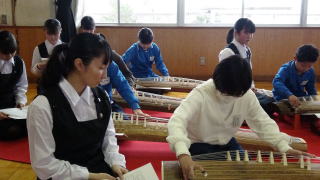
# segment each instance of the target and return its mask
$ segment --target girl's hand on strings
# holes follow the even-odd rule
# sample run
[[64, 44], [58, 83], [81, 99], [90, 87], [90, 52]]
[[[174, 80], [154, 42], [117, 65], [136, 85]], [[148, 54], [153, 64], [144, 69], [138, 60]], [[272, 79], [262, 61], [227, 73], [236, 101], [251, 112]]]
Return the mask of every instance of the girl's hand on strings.
[[305, 152], [298, 150], [293, 149], [289, 149], [286, 153], [292, 155], [301, 155], [312, 158], [316, 158], [317, 156], [316, 155]]
[[194, 177], [194, 170], [199, 170], [206, 176], [207, 173], [206, 172], [203, 167], [195, 162], [191, 159], [190, 155], [184, 154], [180, 154], [178, 158], [183, 174], [183, 179], [186, 180], [193, 179]]

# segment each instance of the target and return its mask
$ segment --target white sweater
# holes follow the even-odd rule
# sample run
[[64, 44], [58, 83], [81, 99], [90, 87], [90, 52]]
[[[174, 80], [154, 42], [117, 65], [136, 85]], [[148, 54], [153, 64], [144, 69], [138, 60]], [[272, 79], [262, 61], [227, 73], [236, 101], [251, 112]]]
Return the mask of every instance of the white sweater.
[[168, 129], [169, 133], [167, 140], [170, 144], [171, 149], [176, 152], [177, 157], [181, 154], [191, 154], [188, 150], [192, 143], [199, 142], [217, 145], [224, 145], [228, 143], [238, 130], [238, 129], [246, 119], [247, 124], [257, 133], [259, 137], [272, 144], [281, 152], [285, 152], [290, 149], [289, 142], [290, 138], [287, 134], [279, 132], [279, 128], [277, 125], [264, 111], [260, 105], [254, 93], [250, 90], [241, 97], [224, 96], [216, 89], [212, 79], [210, 79], [192, 90], [187, 97], [175, 111], [168, 124]]

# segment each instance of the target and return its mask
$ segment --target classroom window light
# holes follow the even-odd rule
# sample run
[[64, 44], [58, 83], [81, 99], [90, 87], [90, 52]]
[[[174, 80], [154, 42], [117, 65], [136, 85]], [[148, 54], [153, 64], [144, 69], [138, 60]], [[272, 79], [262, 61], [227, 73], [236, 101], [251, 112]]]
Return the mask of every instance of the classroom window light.
[[177, 1], [175, 0], [160, 0], [162, 1], [156, 0], [120, 0], [120, 23], [141, 23], [158, 24], [156, 23], [163, 24], [176, 24], [177, 22]]
[[211, 25], [219, 24], [232, 25], [235, 21], [241, 17], [242, 7], [242, 1], [240, 0], [222, 0], [224, 1], [218, 0], [185, 0], [185, 24], [204, 24], [208, 25], [213, 24]]
[[319, 26], [320, 22], [320, 1], [318, 0], [308, 0], [308, 9], [307, 24], [312, 24], [310, 25], [318, 24]]
[[300, 17], [302, 0], [245, 0], [244, 3], [244, 17], [246, 17], [250, 19], [256, 24], [296, 24], [296, 25], [300, 24]]

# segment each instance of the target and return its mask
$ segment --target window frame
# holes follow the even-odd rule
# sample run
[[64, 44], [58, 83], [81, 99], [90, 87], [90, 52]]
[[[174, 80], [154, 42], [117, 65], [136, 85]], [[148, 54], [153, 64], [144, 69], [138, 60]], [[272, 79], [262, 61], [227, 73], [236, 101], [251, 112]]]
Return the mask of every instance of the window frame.
[[[232, 24], [185, 24], [185, 0], [177, 0], [177, 23], [170, 24], [166, 23], [121, 23], [120, 21], [121, 17], [120, 6], [120, 1], [122, 0], [117, 0], [117, 4], [118, 22], [116, 23], [97, 23], [97, 26], [113, 26], [134, 27], [139, 27], [143, 26], [154, 27], [206, 27], [204, 28], [211, 27], [231, 27], [234, 25]], [[307, 24], [308, 8], [308, 0], [301, 0], [300, 22], [299, 24], [256, 24], [257, 27], [310, 27], [320, 27], [320, 24]], [[241, 16], [244, 17], [244, 6], [245, 0], [242, 0], [242, 11]]]

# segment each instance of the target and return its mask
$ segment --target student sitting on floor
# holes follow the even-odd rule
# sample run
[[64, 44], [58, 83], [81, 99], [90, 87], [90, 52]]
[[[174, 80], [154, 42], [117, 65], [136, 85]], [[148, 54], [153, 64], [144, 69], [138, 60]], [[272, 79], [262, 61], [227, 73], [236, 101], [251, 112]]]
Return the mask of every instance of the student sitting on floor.
[[31, 69], [31, 72], [38, 77], [40, 77], [46, 65], [47, 61], [43, 61], [44, 58], [49, 58], [55, 46], [56, 46], [63, 43], [60, 39], [61, 30], [62, 30], [60, 22], [56, 19], [50, 19], [46, 20], [44, 25], [44, 29], [46, 40], [35, 47], [33, 53]]
[[168, 70], [163, 62], [163, 61], [160, 50], [156, 43], [153, 42], [153, 33], [151, 29], [149, 28], [142, 28], [141, 30], [140, 28], [138, 35], [139, 41], [133, 44], [122, 56], [124, 61], [128, 65], [130, 69], [133, 73], [134, 77], [138, 78], [157, 77], [158, 75], [153, 72], [152, 69], [152, 65], [156, 63], [156, 67], [160, 72], [163, 76], [169, 76], [169, 74]]
[[123, 112], [123, 109], [113, 100], [112, 99], [112, 88], [115, 88], [128, 104], [135, 114], [143, 116], [147, 116], [149, 115], [143, 113], [140, 108], [139, 101], [135, 95], [132, 89], [123, 75], [119, 69], [119, 68], [116, 63], [112, 62], [111, 63], [107, 69], [106, 77], [101, 81], [101, 85], [107, 92], [111, 100], [112, 111], [115, 112]]
[[293, 149], [289, 146], [290, 136], [280, 132], [277, 124], [264, 111], [261, 107], [254, 93], [251, 89], [252, 77], [250, 65], [247, 61], [241, 58], [237, 54], [227, 58], [218, 64], [211, 79], [193, 89], [187, 97], [175, 111], [168, 124], [168, 135], [167, 140], [170, 144], [171, 149], [175, 152], [178, 159], [184, 175], [184, 179], [192, 178], [194, 169], [204, 170], [192, 160], [190, 155], [197, 155], [232, 150], [242, 150], [242, 148], [235, 139], [234, 136], [245, 119], [250, 127], [257, 133], [260, 138], [270, 143], [280, 151], [295, 154], [299, 154], [312, 155]]
[[[273, 90], [274, 98], [278, 101], [284, 99], [288, 99], [289, 103], [294, 107], [301, 105], [297, 97], [316, 95], [317, 91], [315, 87], [315, 73], [313, 67], [318, 58], [319, 54], [319, 50], [315, 47], [311, 45], [303, 45], [298, 48], [294, 59], [283, 65], [281, 67], [273, 80]], [[311, 129], [316, 133], [320, 134], [320, 122], [318, 118], [314, 118], [311, 125]]]
[[82, 33], [75, 36], [73, 40], [68, 44], [58, 45], [53, 51], [43, 75], [40, 83], [44, 90], [42, 95], [37, 96], [30, 106], [28, 112], [27, 124], [29, 136], [29, 144], [32, 168], [40, 179], [87, 179], [91, 180], [100, 179], [113, 179], [126, 173], [124, 156], [118, 152], [119, 150], [117, 143], [113, 121], [111, 118], [111, 106], [107, 94], [101, 88], [97, 87], [105, 73], [106, 68], [110, 62], [111, 49], [107, 42], [98, 35], [87, 33]]
[[[26, 91], [27, 93], [28, 84], [25, 65], [24, 61], [18, 56], [16, 56], [17, 47], [17, 43], [15, 38], [13, 34], [7, 31], [0, 31], [0, 109], [11, 108], [15, 107], [20, 108], [24, 107], [27, 102]], [[26, 120], [21, 120], [13, 119], [9, 118], [5, 113], [0, 112], [0, 140], [13, 140], [21, 137], [26, 136]]]
[[[251, 50], [248, 45], [249, 41], [252, 39], [256, 29], [255, 25], [250, 19], [246, 18], [241, 18], [236, 21], [236, 22], [233, 28], [230, 29], [227, 35], [227, 36], [226, 40], [228, 45], [219, 53], [219, 60], [220, 62], [224, 59], [232, 55], [238, 55], [243, 58], [249, 63], [251, 68], [252, 68], [252, 54]], [[252, 89], [255, 93], [258, 99], [260, 104], [270, 117], [273, 117], [273, 113], [275, 112], [276, 106], [273, 104], [274, 100], [273, 98], [261, 93], [259, 93], [255, 87], [254, 82], [252, 82]]]
[[[130, 85], [133, 86], [134, 84], [134, 78], [131, 71], [128, 68], [124, 62], [121, 56], [114, 50], [113, 49], [111, 56], [111, 58], [118, 66]], [[81, 20], [81, 25], [79, 31], [81, 33], [86, 32], [91, 33], [95, 33], [95, 23], [93, 18], [89, 16], [84, 16]], [[96, 33], [101, 36], [105, 39], [105, 37], [103, 34], [99, 33]]]

